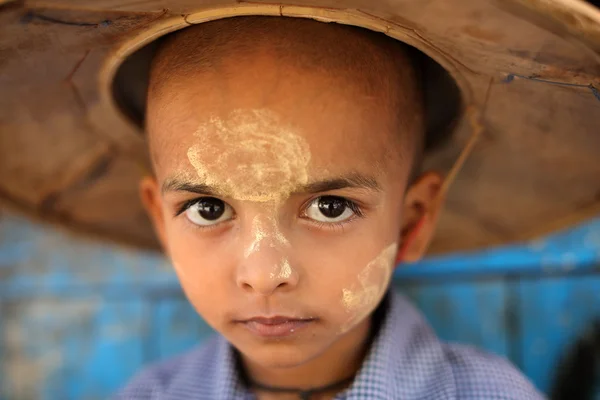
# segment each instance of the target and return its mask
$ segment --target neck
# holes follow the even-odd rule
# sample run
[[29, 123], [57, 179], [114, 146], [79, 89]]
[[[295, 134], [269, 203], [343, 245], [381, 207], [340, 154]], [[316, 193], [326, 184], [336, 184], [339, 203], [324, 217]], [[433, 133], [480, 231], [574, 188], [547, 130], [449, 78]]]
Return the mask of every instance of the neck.
[[[261, 366], [242, 356], [242, 362], [249, 380], [268, 386], [283, 388], [294, 388], [306, 390], [330, 385], [344, 380], [355, 375], [361, 365], [369, 346], [370, 331], [372, 323], [370, 318], [367, 319], [340, 338], [324, 352], [318, 356], [300, 365], [282, 368]], [[343, 387], [337, 387], [333, 394], [344, 389]], [[267, 398], [269, 393], [264, 392], [267, 396], [259, 396]], [[263, 393], [259, 389], [258, 394]]]

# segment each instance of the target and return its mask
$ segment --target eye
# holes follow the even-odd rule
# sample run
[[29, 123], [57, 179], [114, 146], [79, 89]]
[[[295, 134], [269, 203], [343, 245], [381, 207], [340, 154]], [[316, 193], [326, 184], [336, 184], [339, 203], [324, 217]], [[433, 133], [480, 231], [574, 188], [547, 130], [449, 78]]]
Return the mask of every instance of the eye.
[[306, 216], [311, 219], [321, 222], [330, 223], [342, 222], [350, 218], [354, 215], [359, 213], [358, 207], [355, 203], [343, 198], [335, 196], [322, 196], [312, 201], [308, 206], [306, 212]]
[[210, 226], [230, 219], [233, 215], [233, 211], [231, 207], [223, 201], [216, 198], [208, 197], [199, 199], [190, 205], [185, 211], [186, 217], [194, 224], [202, 226]]

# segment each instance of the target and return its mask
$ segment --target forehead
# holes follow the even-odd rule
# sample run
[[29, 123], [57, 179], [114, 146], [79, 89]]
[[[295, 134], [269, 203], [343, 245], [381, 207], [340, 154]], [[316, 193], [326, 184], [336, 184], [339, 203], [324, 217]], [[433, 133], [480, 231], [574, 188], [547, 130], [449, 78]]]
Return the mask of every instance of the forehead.
[[[162, 86], [160, 94], [150, 92], [148, 106], [148, 127], [154, 160], [159, 174], [161, 169], [192, 168], [187, 157], [190, 147], [197, 145], [201, 135], [215, 139], [210, 141], [203, 140], [215, 155], [244, 145], [245, 140], [253, 138], [289, 140], [293, 136], [298, 136], [311, 152], [309, 168], [327, 168], [334, 173], [352, 169], [379, 169], [385, 161], [400, 153], [397, 148], [401, 142], [397, 139], [400, 133], [395, 131], [395, 119], [382, 104], [382, 95], [362, 90], [333, 75], [303, 71], [278, 62], [271, 57], [266, 56], [244, 64], [243, 69], [234, 62], [222, 66], [219, 71], [207, 71], [191, 75], [171, 76]], [[206, 151], [204, 157], [211, 156]]]

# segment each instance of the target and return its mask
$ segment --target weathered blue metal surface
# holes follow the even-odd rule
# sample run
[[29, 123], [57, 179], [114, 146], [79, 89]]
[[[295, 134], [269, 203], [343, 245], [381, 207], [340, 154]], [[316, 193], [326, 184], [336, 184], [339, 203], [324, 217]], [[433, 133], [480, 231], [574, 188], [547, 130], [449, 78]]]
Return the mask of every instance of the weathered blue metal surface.
[[2, 359], [3, 392], [7, 399], [104, 399], [125, 376], [131, 376], [145, 360], [143, 352], [145, 315], [150, 311], [139, 299], [119, 302], [94, 298], [62, 300], [50, 298], [4, 303], [2, 309], [5, 322], [2, 344], [6, 357]]
[[562, 351], [588, 328], [590, 323], [594, 319], [600, 319], [600, 274], [592, 276], [554, 278], [539, 280], [524, 280], [517, 283], [520, 298], [519, 311], [521, 334], [519, 341], [523, 370], [536, 382], [542, 387], [547, 388], [551, 383], [556, 366]]
[[473, 344], [509, 358], [508, 337], [506, 325], [505, 308], [507, 303], [505, 283], [500, 281], [466, 282], [440, 282], [433, 284], [422, 283], [405, 286], [400, 284], [395, 284], [402, 292], [406, 294], [416, 302], [427, 317], [431, 325], [444, 340]]
[[[105, 399], [145, 364], [184, 351], [199, 342], [211, 332], [185, 300], [170, 266], [160, 255], [141, 253], [113, 246], [96, 244], [5, 214], [0, 221], [0, 399]], [[395, 286], [414, 299], [442, 338], [474, 344], [510, 358], [543, 390], [549, 389], [556, 360], [565, 347], [593, 317], [600, 315], [600, 219], [576, 229], [532, 243], [481, 252], [427, 260], [414, 265], [399, 267], [395, 277]]]
[[545, 238], [508, 247], [500, 247], [478, 252], [458, 254], [441, 257], [432, 257], [411, 266], [399, 269], [396, 274], [396, 278], [407, 279], [429, 279], [452, 276], [451, 278], [484, 276], [537, 275], [545, 276], [555, 274], [586, 272], [600, 272], [600, 218], [571, 230], [567, 230]]

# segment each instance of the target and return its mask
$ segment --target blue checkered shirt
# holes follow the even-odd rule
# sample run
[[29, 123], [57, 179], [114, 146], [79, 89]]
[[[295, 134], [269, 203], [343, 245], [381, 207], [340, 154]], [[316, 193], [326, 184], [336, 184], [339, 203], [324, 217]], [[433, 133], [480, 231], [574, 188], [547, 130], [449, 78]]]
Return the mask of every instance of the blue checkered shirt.
[[[361, 368], [349, 388], [338, 394], [336, 400], [376, 399], [381, 400], [439, 400], [443, 399], [480, 400], [535, 400], [544, 398], [525, 377], [503, 358], [483, 352], [467, 346], [441, 342], [418, 311], [401, 295], [395, 293], [390, 296], [390, 305], [383, 319], [381, 327]], [[183, 400], [200, 399], [213, 400], [254, 399], [253, 394], [244, 384], [238, 372], [234, 351], [222, 337], [215, 337], [197, 349], [183, 355], [151, 367], [140, 373], [114, 400]]]

